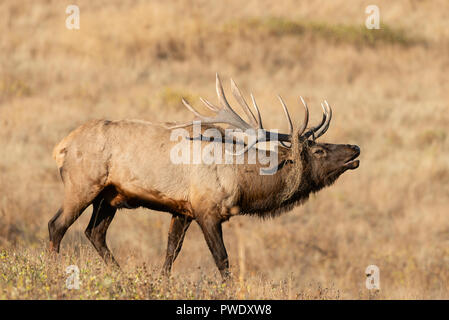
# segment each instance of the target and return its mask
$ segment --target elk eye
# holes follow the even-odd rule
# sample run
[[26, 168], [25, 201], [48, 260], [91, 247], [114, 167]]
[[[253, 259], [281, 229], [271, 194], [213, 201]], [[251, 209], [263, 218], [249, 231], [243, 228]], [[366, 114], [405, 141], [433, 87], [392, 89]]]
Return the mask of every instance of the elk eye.
[[322, 149], [318, 149], [313, 152], [316, 154], [320, 154], [320, 155], [324, 154], [324, 151]]

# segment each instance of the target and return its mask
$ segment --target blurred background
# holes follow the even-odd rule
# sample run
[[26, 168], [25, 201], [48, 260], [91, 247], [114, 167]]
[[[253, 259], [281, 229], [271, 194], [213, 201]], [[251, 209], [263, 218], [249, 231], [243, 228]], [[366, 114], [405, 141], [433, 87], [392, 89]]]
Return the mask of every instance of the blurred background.
[[[386, 0], [364, 1], [189, 1], [78, 0], [74, 3], [54, 0], [2, 0], [0, 7], [0, 298], [219, 298], [288, 299], [449, 298], [449, 225], [448, 212], [449, 190], [449, 141], [447, 130], [449, 123], [449, 1]], [[360, 167], [341, 176], [334, 185], [311, 197], [307, 203], [276, 219], [263, 221], [249, 217], [236, 217], [224, 225], [224, 235], [235, 280], [232, 285], [221, 285], [215, 265], [198, 226], [193, 224], [187, 234], [183, 249], [173, 268], [173, 279], [168, 284], [157, 276], [164, 260], [170, 214], [140, 209], [119, 211], [108, 233], [108, 243], [126, 273], [118, 275], [105, 267], [84, 235], [91, 213], [90, 207], [68, 232], [62, 243], [62, 252], [57, 261], [47, 255], [47, 223], [61, 205], [63, 186], [51, 155], [53, 147], [72, 130], [87, 120], [96, 118], [165, 121], [192, 119], [181, 103], [182, 96], [201, 109], [199, 96], [215, 101], [215, 72], [219, 72], [227, 93], [231, 76], [247, 96], [252, 92], [258, 101], [266, 128], [288, 129], [276, 95], [282, 94], [295, 120], [301, 121], [303, 113], [299, 100], [300, 94], [308, 101], [312, 124], [321, 120], [320, 102], [327, 98], [334, 111], [331, 127], [321, 141], [356, 144], [362, 149]], [[84, 286], [80, 291], [64, 290], [65, 267], [70, 264], [80, 265]], [[367, 30], [365, 8], [373, 3], [380, 8], [381, 30]], [[367, 290], [365, 286], [365, 268], [373, 264], [380, 268], [380, 290]], [[71, 3], [80, 7], [80, 30], [67, 30], [65, 9]]]

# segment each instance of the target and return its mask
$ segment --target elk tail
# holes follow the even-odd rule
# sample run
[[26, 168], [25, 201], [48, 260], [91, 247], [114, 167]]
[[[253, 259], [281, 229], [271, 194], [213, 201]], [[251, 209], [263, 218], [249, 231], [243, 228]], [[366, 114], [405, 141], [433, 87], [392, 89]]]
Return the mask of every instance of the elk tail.
[[64, 163], [65, 157], [67, 150], [67, 143], [68, 137], [65, 137], [61, 142], [57, 144], [53, 150], [53, 157], [56, 162], [58, 169], [61, 169]]
[[69, 146], [78, 131], [80, 131], [80, 127], [78, 129], [73, 131], [58, 143], [53, 150], [53, 157], [56, 162], [57, 165], [59, 170], [63, 167], [65, 159], [66, 154]]

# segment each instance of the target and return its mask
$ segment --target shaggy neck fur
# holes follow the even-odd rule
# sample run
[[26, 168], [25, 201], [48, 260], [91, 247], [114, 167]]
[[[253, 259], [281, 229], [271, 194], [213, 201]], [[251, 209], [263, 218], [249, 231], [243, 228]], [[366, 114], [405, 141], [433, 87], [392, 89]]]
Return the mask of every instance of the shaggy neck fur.
[[306, 145], [296, 139], [292, 144], [292, 148], [286, 152], [280, 151], [279, 158], [279, 169], [274, 175], [268, 176], [251, 177], [252, 183], [247, 184], [248, 188], [242, 188], [241, 193], [241, 206], [243, 214], [247, 214], [256, 215], [262, 218], [269, 218], [277, 216], [282, 213], [290, 210], [295, 206], [300, 204], [307, 200], [310, 193], [320, 189], [312, 180], [312, 172], [307, 154]]

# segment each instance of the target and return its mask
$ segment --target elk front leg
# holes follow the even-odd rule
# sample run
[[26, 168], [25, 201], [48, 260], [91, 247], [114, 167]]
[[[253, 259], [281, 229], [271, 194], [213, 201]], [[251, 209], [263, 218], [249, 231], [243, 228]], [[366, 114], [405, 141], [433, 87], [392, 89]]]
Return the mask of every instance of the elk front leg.
[[186, 216], [177, 215], [173, 215], [171, 221], [168, 237], [167, 249], [165, 262], [163, 266], [162, 273], [163, 275], [167, 276], [170, 274], [172, 266], [179, 253], [181, 249], [186, 232], [191, 223], [192, 219]]
[[223, 241], [222, 230], [222, 221], [220, 218], [209, 215], [205, 215], [196, 219], [201, 228], [208, 246], [213, 256], [213, 257], [223, 279], [224, 280], [228, 280], [230, 276], [229, 270], [229, 266], [228, 257], [225, 246]]

